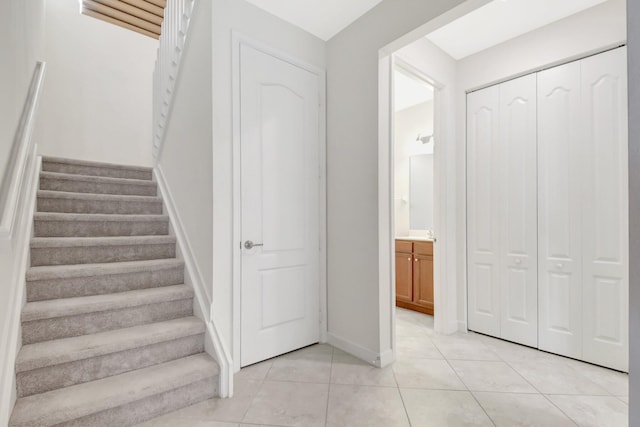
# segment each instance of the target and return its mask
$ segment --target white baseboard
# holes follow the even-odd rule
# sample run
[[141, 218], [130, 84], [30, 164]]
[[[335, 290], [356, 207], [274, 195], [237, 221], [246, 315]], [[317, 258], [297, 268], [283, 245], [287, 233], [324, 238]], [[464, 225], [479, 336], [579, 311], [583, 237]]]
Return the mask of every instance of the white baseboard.
[[205, 322], [207, 331], [205, 343], [205, 349], [217, 361], [220, 368], [220, 384], [219, 389], [220, 397], [226, 398], [233, 396], [233, 363], [229, 352], [224, 345], [212, 316], [212, 302], [207, 291], [202, 274], [196, 263], [194, 253], [169, 187], [161, 166], [157, 165], [154, 169], [154, 175], [169, 218], [172, 230], [176, 237], [180, 256], [185, 263], [185, 284], [191, 285], [194, 290], [196, 303], [194, 308], [195, 314]]
[[465, 333], [468, 332], [468, 329], [466, 321], [460, 320], [458, 320], [455, 325], [455, 329], [456, 331]]
[[36, 191], [38, 187], [38, 176], [41, 166], [41, 157], [36, 157], [37, 146], [33, 145], [25, 163], [24, 181], [21, 185], [21, 192], [16, 210], [19, 219], [16, 223], [16, 228], [11, 240], [4, 242], [7, 246], [7, 251], [11, 253], [13, 260], [13, 271], [6, 282], [9, 286], [7, 297], [9, 304], [6, 316], [2, 320], [4, 327], [2, 331], [0, 346], [3, 350], [0, 354], [0, 425], [8, 425], [9, 419], [16, 397], [15, 363], [17, 355], [21, 347], [21, 313], [25, 300], [25, 277], [29, 259], [29, 246], [33, 225], [33, 215], [35, 207]]
[[393, 355], [391, 350], [382, 354], [363, 347], [353, 342], [337, 336], [329, 331], [327, 334], [327, 343], [360, 359], [376, 367], [382, 367], [387, 365], [393, 361]]

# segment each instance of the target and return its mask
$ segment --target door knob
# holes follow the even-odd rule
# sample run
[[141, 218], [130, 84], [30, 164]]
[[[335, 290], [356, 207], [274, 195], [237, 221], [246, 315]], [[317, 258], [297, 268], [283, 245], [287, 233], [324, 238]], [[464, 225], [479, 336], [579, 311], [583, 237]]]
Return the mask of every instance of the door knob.
[[518, 258], [518, 259], [515, 260], [515, 263], [519, 265], [521, 264], [522, 260]]
[[247, 240], [244, 244], [245, 249], [249, 250], [253, 248], [253, 247], [262, 246], [263, 246], [263, 243], [258, 244], [254, 244], [251, 240]]
[[561, 263], [557, 263], [556, 266], [557, 269], [561, 269], [563, 268], [563, 264]]

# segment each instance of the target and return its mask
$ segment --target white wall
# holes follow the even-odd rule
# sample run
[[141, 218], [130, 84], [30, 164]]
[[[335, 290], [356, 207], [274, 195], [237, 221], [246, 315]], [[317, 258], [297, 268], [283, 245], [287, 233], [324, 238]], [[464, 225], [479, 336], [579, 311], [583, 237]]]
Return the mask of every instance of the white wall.
[[[629, 173], [630, 183], [629, 192], [630, 210], [629, 214], [630, 224], [630, 260], [636, 260], [640, 258], [640, 28], [636, 24], [640, 19], [640, 3], [635, 0], [629, 0], [627, 5], [629, 90]], [[632, 262], [630, 266], [630, 358], [630, 375], [629, 426], [635, 426], [640, 425], [640, 264]]]
[[233, 348], [232, 301], [233, 249], [233, 191], [232, 99], [232, 63], [231, 49], [232, 31], [237, 31], [262, 43], [321, 69], [325, 68], [326, 53], [325, 42], [282, 20], [242, 0], [213, 0], [213, 7], [213, 161], [213, 264], [213, 309], [215, 322], [229, 351]]
[[0, 180], [2, 178], [20, 116], [36, 61], [43, 60], [43, 30], [44, 26], [45, 0], [10, 0], [3, 3], [3, 8], [0, 14], [0, 51], [2, 55], [0, 62]]
[[[395, 113], [394, 144], [394, 180], [395, 194], [394, 198], [395, 210], [395, 230], [396, 236], [409, 236], [411, 223], [410, 218], [411, 194], [410, 177], [410, 157], [415, 154], [416, 145], [421, 143], [416, 141], [417, 134], [428, 135], [433, 134], [433, 124], [434, 104], [432, 100], [405, 109]], [[431, 173], [430, 181], [424, 183], [423, 189], [431, 203], [428, 215], [425, 219], [433, 225], [433, 173]]]
[[391, 348], [391, 300], [390, 283], [383, 287], [379, 286], [379, 263], [378, 242], [382, 237], [378, 235], [378, 92], [379, 50], [396, 39], [460, 3], [456, 0], [417, 1], [413, 0], [385, 0], [328, 42], [328, 248], [328, 291], [329, 333], [338, 339], [371, 354], [387, 354]]
[[610, 0], [604, 3], [461, 60], [457, 63], [457, 81], [458, 91], [456, 97], [457, 113], [456, 117], [457, 129], [458, 170], [459, 170], [457, 191], [458, 199], [457, 223], [460, 230], [458, 244], [458, 284], [458, 316], [460, 320], [466, 322], [466, 312], [465, 297], [466, 281], [461, 279], [466, 277], [466, 234], [464, 233], [466, 221], [465, 165], [466, 159], [466, 91], [529, 72], [551, 64], [558, 64], [602, 49], [624, 43], [626, 39], [626, 6], [624, 0]]
[[197, 1], [190, 27], [189, 39], [182, 58], [180, 74], [176, 84], [172, 108], [168, 121], [162, 150], [159, 154], [157, 162], [162, 171], [192, 252], [195, 258], [195, 263], [207, 292], [207, 298], [212, 299], [212, 282], [213, 232], [211, 219], [213, 214], [212, 165], [212, 58], [211, 1]]
[[37, 131], [37, 140], [41, 154], [126, 164], [152, 165], [151, 119], [152, 75], [158, 41], [140, 34], [80, 14], [78, 0], [56, 0], [46, 2], [46, 36], [45, 57], [48, 67], [40, 111], [40, 124]]

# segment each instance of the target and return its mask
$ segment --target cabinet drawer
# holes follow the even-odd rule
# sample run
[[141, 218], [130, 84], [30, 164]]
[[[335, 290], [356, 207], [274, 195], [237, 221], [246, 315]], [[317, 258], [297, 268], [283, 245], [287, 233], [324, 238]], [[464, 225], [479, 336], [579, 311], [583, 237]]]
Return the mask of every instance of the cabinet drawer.
[[395, 251], [398, 252], [408, 253], [412, 253], [413, 249], [413, 242], [410, 241], [396, 240], [395, 245]]
[[414, 242], [414, 253], [422, 255], [433, 255], [433, 242]]

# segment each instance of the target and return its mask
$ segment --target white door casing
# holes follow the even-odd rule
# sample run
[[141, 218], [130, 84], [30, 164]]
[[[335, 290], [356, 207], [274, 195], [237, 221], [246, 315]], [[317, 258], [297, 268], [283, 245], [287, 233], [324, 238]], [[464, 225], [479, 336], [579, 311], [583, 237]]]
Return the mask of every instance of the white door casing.
[[537, 116], [536, 105], [536, 75], [528, 75], [500, 84], [500, 116], [499, 123], [500, 135], [498, 168], [500, 172], [499, 184], [500, 188], [500, 251], [501, 337], [508, 340], [537, 348], [538, 313], [537, 256], [537, 205], [536, 122]]
[[582, 218], [581, 183], [583, 158], [585, 154], [582, 139], [580, 80], [580, 62], [576, 61], [538, 73], [538, 161], [539, 199], [539, 345], [540, 349], [575, 358], [581, 358], [582, 326]]
[[471, 330], [494, 336], [501, 336], [500, 327], [500, 247], [499, 229], [501, 225], [499, 217], [499, 166], [499, 86], [494, 86], [467, 95], [467, 149], [468, 153], [467, 190], [468, 201], [467, 205], [468, 271], [468, 326]]
[[628, 322], [629, 316], [628, 297], [629, 283], [628, 270], [629, 266], [628, 183], [628, 137], [626, 49], [622, 48], [591, 57], [581, 61], [582, 75], [582, 125], [583, 129], [582, 148], [585, 152], [585, 168], [588, 172], [582, 181], [584, 200], [582, 212], [583, 218], [582, 241], [583, 253], [583, 356], [584, 360], [628, 372]]
[[[320, 338], [319, 289], [320, 214], [319, 199], [319, 151], [320, 83], [318, 75], [245, 44], [240, 44], [240, 103], [241, 225], [242, 251], [241, 260], [241, 365], [244, 366], [318, 342]], [[247, 249], [243, 246], [248, 241], [263, 245]]]

